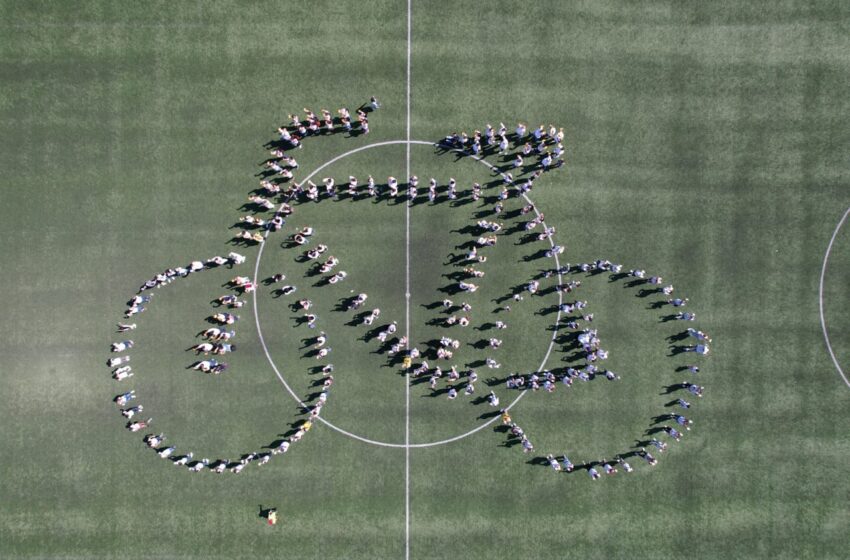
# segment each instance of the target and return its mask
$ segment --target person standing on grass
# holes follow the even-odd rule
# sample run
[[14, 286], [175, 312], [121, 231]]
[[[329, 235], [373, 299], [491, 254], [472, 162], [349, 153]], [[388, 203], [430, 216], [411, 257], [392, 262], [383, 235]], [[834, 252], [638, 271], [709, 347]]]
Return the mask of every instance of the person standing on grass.
[[667, 444], [661, 441], [656, 438], [652, 438], [649, 442], [649, 444], [655, 446], [658, 450], [661, 453], [665, 452], [667, 448]]
[[163, 458], [167, 458], [171, 456], [174, 452], [176, 448], [177, 447], [171, 446], [169, 447], [161, 450], [157, 452], [160, 457]]
[[678, 424], [686, 429], [686, 430], [690, 430], [690, 425], [694, 422], [687, 418], [682, 415], [674, 415], [674, 419]]
[[116, 397], [115, 401], [119, 406], [123, 406], [127, 404], [131, 400], [135, 399], [135, 390], [132, 390]]
[[512, 421], [511, 417], [509, 413], [506, 409], [502, 409], [501, 412], [501, 420], [503, 425], [509, 425]]
[[151, 448], [155, 448], [162, 444], [162, 442], [166, 439], [165, 434], [161, 433], [157, 435], [151, 434], [146, 435], [143, 439], [147, 446]]
[[152, 420], [150, 417], [147, 421], [129, 422], [126, 427], [132, 432], [136, 432], [142, 429], [147, 428]]
[[174, 460], [173, 464], [179, 466], [184, 466], [188, 464], [192, 460], [194, 455], [193, 452], [189, 452], [189, 453], [179, 458]]
[[560, 157], [564, 153], [564, 149], [562, 144], [557, 144], [553, 150], [552, 156], [556, 158]]
[[454, 178], [450, 178], [447, 191], [447, 195], [450, 200], [455, 200], [457, 197], [456, 186], [456, 182]]
[[137, 405], [139, 406], [132, 407], [121, 411], [122, 415], [127, 418], [131, 418], [135, 415], [143, 411], [144, 409], [142, 405]]
[[516, 140], [517, 144], [524, 138], [527, 130], [526, 126], [521, 121], [517, 126], [515, 130], [516, 136]]
[[131, 339], [117, 343], [113, 343], [111, 347], [112, 352], [121, 352], [134, 347], [134, 343]]
[[663, 429], [666, 433], [676, 441], [679, 442], [683, 434], [674, 428], [668, 426], [664, 426]]
[[657, 463], [657, 459], [648, 452], [644, 449], [646, 448], [641, 448], [640, 454], [642, 458], [644, 458], [650, 466], [655, 466]]

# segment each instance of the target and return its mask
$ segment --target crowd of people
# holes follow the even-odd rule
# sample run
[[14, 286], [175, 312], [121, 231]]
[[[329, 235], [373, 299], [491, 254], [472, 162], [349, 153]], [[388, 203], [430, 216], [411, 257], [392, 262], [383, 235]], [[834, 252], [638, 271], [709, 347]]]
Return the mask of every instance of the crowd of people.
[[[508, 389], [554, 392], [560, 383], [566, 388], [572, 386], [574, 380], [591, 381], [595, 376], [604, 375], [607, 380], [619, 380], [620, 376], [607, 369], [600, 368], [598, 364], [608, 358], [608, 352], [601, 347], [597, 331], [591, 327], [593, 316], [585, 311], [587, 301], [576, 300], [570, 303], [559, 304], [559, 311], [564, 315], [561, 321], [562, 327], [572, 334], [568, 339], [572, 341], [564, 350], [579, 349], [573, 359], [585, 361], [583, 367], [565, 367], [562, 374], [557, 375], [550, 371], [536, 373], [511, 375], [505, 380]], [[598, 260], [591, 263], [583, 263], [573, 267], [569, 265], [553, 271], [549, 275], [585, 272], [589, 274], [608, 273], [632, 278], [632, 286], [654, 286], [649, 292], [665, 296], [673, 293], [674, 287], [670, 284], [664, 285], [661, 276], [647, 276], [643, 269], [633, 269], [624, 273], [622, 265], [612, 263], [606, 260]], [[668, 443], [654, 437], [647, 442], [642, 442], [637, 449], [615, 455], [612, 459], [604, 459], [580, 465], [594, 481], [601, 478], [600, 470], [607, 475], [616, 475], [619, 471], [618, 466], [625, 472], [632, 472], [633, 468], [626, 460], [632, 456], [640, 457], [651, 466], [657, 465], [657, 459], [645, 446], [654, 446], [659, 454], [667, 450]], [[512, 420], [507, 409], [501, 411], [503, 424], [508, 427], [508, 439], [521, 445], [524, 452], [529, 453], [534, 452], [534, 446], [523, 429]], [[660, 433], [666, 434], [672, 441], [680, 441], [684, 433], [681, 429], [689, 431], [694, 421], [681, 414], [667, 414], [662, 417], [673, 420], [680, 428], [665, 425], [659, 428]], [[689, 327], [685, 332], [686, 336], [695, 339], [695, 344], [686, 346], [684, 350], [708, 355], [711, 338], [702, 331]], [[548, 465], [555, 471], [571, 472], [577, 468], [564, 453], [559, 456], [549, 453], [541, 462]], [[693, 395], [701, 398], [705, 388], [687, 380], [673, 388], [686, 390]], [[555, 290], [569, 294], [582, 284], [579, 280], [558, 284]], [[688, 298], [671, 298], [666, 302], [675, 307], [683, 307], [688, 303]], [[681, 397], [671, 404], [688, 410], [692, 404]], [[694, 374], [699, 372], [699, 366], [690, 365], [682, 368]]]
[[[227, 459], [196, 459], [193, 451], [178, 455], [174, 445], [165, 446], [166, 434], [147, 433], [143, 439], [147, 446], [155, 450], [159, 457], [169, 460], [175, 465], [187, 467], [190, 472], [199, 472], [203, 470], [219, 473], [229, 470], [234, 473], [239, 473], [251, 462], [261, 465], [268, 463], [273, 455], [284, 453], [309, 430], [327, 398], [328, 383], [318, 403], [310, 409], [310, 419], [298, 422], [291, 436], [280, 441], [266, 451], [251, 452], [234, 461]], [[146, 292], [166, 285], [189, 274], [225, 265], [236, 265], [244, 263], [246, 259], [243, 255], [233, 252], [226, 257], [216, 256], [204, 261], [194, 261], [186, 267], [170, 268], [156, 275], [141, 286], [138, 294], [129, 299], [125, 317], [130, 317], [144, 312], [154, 295]], [[112, 401], [117, 405], [122, 416], [127, 419], [126, 428], [132, 432], [144, 431], [152, 425], [153, 418], [135, 419], [144, 412], [144, 405], [137, 403], [136, 389], [130, 389], [116, 396]], [[236, 334], [234, 330], [227, 330], [217, 327], [209, 327], [200, 334], [206, 340], [191, 347], [198, 354], [211, 354], [222, 355], [236, 350], [236, 346], [230, 342]], [[130, 339], [112, 343], [110, 350], [115, 355], [108, 360], [113, 379], [121, 381], [134, 376], [128, 352], [135, 347], [134, 341]], [[227, 364], [214, 358], [208, 358], [195, 363], [190, 367], [207, 373], [219, 374], [227, 370]], [[232, 288], [242, 293], [249, 293], [257, 287], [249, 277], [237, 276], [229, 283]], [[218, 305], [238, 309], [246, 303], [235, 294], [226, 294], [215, 300]], [[214, 314], [210, 319], [223, 325], [231, 325], [239, 317], [225, 311]], [[119, 323], [116, 329], [120, 334], [137, 330], [137, 323]]]
[[[291, 124], [282, 126], [278, 130], [280, 141], [271, 151], [271, 157], [264, 165], [270, 175], [278, 177], [271, 180], [267, 177], [261, 181], [261, 190], [270, 198], [283, 193], [287, 200], [278, 207], [269, 198], [253, 193], [248, 199], [248, 204], [259, 211], [277, 211], [269, 220], [252, 214], [242, 216], [238, 222], [244, 227], [235, 237], [236, 241], [255, 245], [266, 241], [262, 230], [279, 231], [285, 223], [285, 217], [292, 213], [293, 191], [281, 189], [281, 183], [292, 179], [294, 170], [298, 169], [298, 161], [284, 152], [285, 148], [301, 148], [304, 138], [313, 135], [341, 132], [369, 134], [368, 113], [381, 107], [378, 100], [373, 97], [357, 110], [356, 125], [348, 108], [340, 108], [336, 118], [327, 110], [321, 110], [321, 117], [305, 107], [305, 120], [290, 114]], [[291, 435], [266, 452], [252, 452], [235, 461], [220, 459], [212, 461], [206, 458], [196, 460], [192, 451], [177, 457], [174, 446], [163, 447], [166, 435], [149, 433], [144, 438], [145, 443], [162, 457], [195, 473], [205, 469], [220, 473], [228, 470], [237, 474], [249, 463], [266, 464], [272, 456], [286, 452], [292, 443], [299, 441], [309, 431], [327, 400], [329, 389], [333, 382], [333, 364], [326, 364], [321, 371], [327, 376], [316, 404], [304, 406], [310, 418], [299, 422]], [[232, 251], [227, 257], [216, 256], [204, 261], [192, 261], [188, 266], [169, 268], [142, 284], [137, 293], [128, 303], [124, 316], [129, 318], [145, 312], [154, 295], [147, 291], [160, 288], [179, 278], [184, 278], [193, 273], [221, 266], [243, 264], [247, 258]], [[208, 318], [219, 326], [204, 329], [199, 335], [205, 340], [190, 348], [198, 354], [221, 356], [237, 350], [231, 342], [236, 332], [225, 328], [238, 321], [239, 316], [229, 311], [218, 311]], [[134, 388], [117, 395], [114, 400], [124, 418], [128, 418], [127, 429], [134, 433], [148, 428], [154, 419], [132, 420], [144, 411], [144, 405], [135, 404], [137, 396]], [[112, 343], [110, 349], [115, 355], [107, 361], [114, 379], [121, 382], [134, 376], [128, 352], [136, 345], [130, 339]], [[249, 276], [236, 276], [228, 284], [236, 293], [224, 294], [215, 300], [216, 305], [232, 310], [240, 309], [246, 303], [238, 297], [253, 292], [257, 286]], [[228, 364], [216, 358], [209, 357], [192, 364], [190, 368], [212, 374], [220, 374], [228, 369]], [[328, 337], [323, 333], [316, 339], [317, 358], [324, 358], [332, 349], [324, 346]], [[306, 227], [294, 236], [296, 244], [305, 245], [312, 234], [312, 228]], [[331, 256], [321, 267], [322, 273], [328, 272], [340, 262]], [[118, 323], [119, 334], [136, 330], [137, 323]], [[347, 276], [343, 270], [328, 278], [328, 283], [337, 283]], [[315, 328], [316, 314], [305, 313], [305, 321], [311, 328]], [[282, 296], [295, 292], [295, 286], [285, 286], [279, 290]], [[313, 303], [302, 299], [298, 304], [306, 313]], [[313, 260], [325, 250], [312, 250], [307, 256]], [[272, 276], [271, 283], [283, 280], [284, 274]], [[365, 301], [366, 294], [361, 294], [359, 305]], [[371, 320], [380, 312], [376, 308]]]
[[[141, 285], [137, 293], [127, 302], [128, 306], [124, 314], [125, 319], [140, 314], [146, 310], [146, 305], [152, 301], [154, 294], [147, 294], [148, 290], [159, 289], [179, 278], [184, 278], [194, 273], [226, 265], [236, 265], [244, 263], [246, 259], [243, 255], [233, 252], [226, 257], [216, 256], [204, 261], [193, 261], [187, 266], [170, 268], [156, 275]], [[129, 364], [131, 357], [127, 352], [135, 347], [134, 340], [124, 340], [111, 344], [110, 352], [121, 355], [111, 357], [106, 364], [112, 369], [111, 374], [115, 380], [120, 381], [133, 377], [134, 373], [132, 368]], [[121, 414], [129, 420], [126, 426], [129, 430], [134, 432], [147, 428], [153, 419], [131, 421], [131, 419], [144, 410], [143, 405], [135, 405], [128, 408], [121, 408]], [[124, 407], [136, 398], [136, 390], [129, 390], [115, 397], [114, 402], [120, 407]], [[120, 333], [126, 333], [137, 329], [137, 323], [119, 323], [116, 330]]]

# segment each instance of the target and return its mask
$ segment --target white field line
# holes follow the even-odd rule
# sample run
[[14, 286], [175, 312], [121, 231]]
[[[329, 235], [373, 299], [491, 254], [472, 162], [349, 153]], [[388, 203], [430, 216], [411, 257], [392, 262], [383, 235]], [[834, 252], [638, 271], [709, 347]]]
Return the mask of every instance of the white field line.
[[824, 314], [824, 283], [830, 254], [837, 235], [850, 214], [850, 208], [848, 208], [839, 222], [835, 229], [827, 247], [822, 264], [822, 268], [819, 285], [819, 311], [821, 324], [825, 342], [830, 356], [835, 366], [846, 385], [850, 388], [850, 382], [841, 367], [833, 351], [829, 337]]
[[[405, 386], [405, 559], [409, 560], [410, 556], [410, 403], [410, 380], [406, 374], [404, 378]], [[411, 52], [412, 30], [412, 0], [407, 1], [407, 47], [406, 70], [406, 174], [407, 181], [411, 177], [410, 168], [411, 108]], [[406, 249], [405, 256], [406, 260], [405, 295], [405, 329], [407, 340], [405, 347], [409, 350], [411, 337], [410, 326], [410, 213], [413, 200], [408, 200], [406, 207]]]

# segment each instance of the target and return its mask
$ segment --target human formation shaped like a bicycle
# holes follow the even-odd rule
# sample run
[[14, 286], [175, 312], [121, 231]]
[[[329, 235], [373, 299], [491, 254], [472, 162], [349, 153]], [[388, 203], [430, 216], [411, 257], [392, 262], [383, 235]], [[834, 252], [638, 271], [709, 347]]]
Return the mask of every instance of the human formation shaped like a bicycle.
[[[245, 208], [252, 212], [239, 218], [240, 229], [232, 242], [257, 247], [279, 231], [287, 236], [282, 245], [305, 270], [304, 277], [320, 277], [314, 286], [351, 283], [343, 261], [326, 244], [314, 243], [319, 226], [286, 227], [297, 220], [299, 205], [347, 199], [402, 202], [409, 206], [424, 204], [458, 208], [472, 203], [478, 219], [465, 230], [468, 236], [448, 258], [450, 283], [440, 289], [445, 295], [429, 307], [435, 315], [429, 323], [445, 329], [443, 337], [416, 345], [399, 328], [400, 318], [386, 318], [379, 307], [367, 306], [368, 294], [361, 291], [345, 300], [338, 311], [354, 314], [349, 324], [367, 331], [361, 339], [387, 357], [388, 363], [405, 371], [411, 384], [427, 383], [432, 395], [492, 407], [496, 429], [506, 434], [508, 447], [517, 444], [525, 454], [535, 454], [531, 463], [547, 465], [557, 472], [587, 471], [592, 479], [634, 470], [627, 459], [637, 456], [653, 467], [670, 442], [679, 441], [694, 422], [684, 415], [691, 403], [674, 392], [702, 398], [705, 388], [689, 380], [664, 387], [677, 398], [665, 404], [667, 411], [656, 417], [645, 435], [652, 436], [609, 458], [573, 464], [566, 453], [538, 453], [530, 436], [513, 417], [512, 408], [526, 392], [552, 393], [598, 379], [616, 382], [622, 377], [604, 366], [609, 355], [594, 325], [588, 302], [579, 298], [583, 278], [607, 274], [610, 281], [622, 281], [641, 298], [652, 297], [650, 309], [673, 308], [661, 321], [695, 321], [688, 299], [674, 295], [674, 286], [640, 268], [629, 269], [605, 259], [574, 265], [560, 263], [566, 247], [555, 242], [556, 227], [545, 224], [544, 216], [528, 197], [538, 180], [564, 165], [564, 129], [549, 125], [529, 130], [522, 122], [512, 131], [487, 124], [483, 132], [452, 134], [433, 144], [437, 153], [452, 153], [480, 161], [493, 171], [493, 181], [460, 186], [455, 179], [421, 181], [415, 174], [405, 179], [346, 178], [325, 177], [316, 184], [312, 174], [296, 181], [299, 165], [293, 154], [306, 140], [335, 133], [354, 137], [369, 134], [369, 114], [380, 107], [375, 97], [357, 110], [357, 125], [345, 107], [334, 117], [325, 109], [318, 115], [305, 108], [305, 118], [290, 114], [291, 123], [278, 128], [279, 140], [267, 143], [271, 156], [263, 165], [260, 189], [249, 197]], [[122, 392], [114, 398], [130, 432], [144, 432], [143, 442], [163, 458], [190, 471], [241, 472], [249, 463], [264, 465], [302, 439], [320, 419], [334, 383], [333, 348], [314, 311], [312, 299], [298, 297], [298, 285], [282, 271], [259, 282], [247, 275], [235, 275], [228, 284], [230, 292], [218, 297], [208, 321], [216, 324], [201, 331], [201, 340], [192, 347], [199, 359], [188, 368], [215, 376], [228, 372], [227, 354], [234, 352], [240, 310], [259, 286], [268, 287], [275, 296], [288, 298], [297, 323], [315, 331], [305, 349], [322, 375], [310, 400], [299, 400], [304, 415], [283, 438], [237, 458], [202, 458], [167, 441], [166, 434], [150, 432], [152, 417], [142, 420], [145, 410], [133, 388]], [[556, 315], [551, 345], [571, 354], [566, 366], [546, 369], [546, 359], [538, 370], [495, 377], [502, 367], [499, 356], [503, 333], [509, 332], [510, 309], [550, 294], [559, 300], [543, 310]], [[502, 240], [511, 237], [534, 250], [524, 260], [549, 262], [543, 271], [516, 284], [495, 300], [495, 309], [480, 312], [464, 299], [481, 288], [492, 262], [487, 253]], [[148, 309], [156, 291], [178, 280], [215, 268], [243, 265], [247, 258], [232, 250], [226, 257], [217, 256], [164, 270], [145, 282], [129, 302], [124, 318], [131, 320]], [[711, 339], [702, 331], [692, 327], [670, 337], [672, 354], [708, 355]], [[127, 385], [135, 373], [129, 363], [135, 344], [130, 339], [112, 343], [109, 363], [113, 379]], [[476, 359], [460, 367], [457, 354], [461, 348], [477, 351]], [[501, 385], [518, 396], [504, 404], [492, 386]], [[117, 331], [128, 334], [137, 328], [136, 322], [121, 322]], [[678, 367], [692, 376], [700, 371], [698, 364]]]

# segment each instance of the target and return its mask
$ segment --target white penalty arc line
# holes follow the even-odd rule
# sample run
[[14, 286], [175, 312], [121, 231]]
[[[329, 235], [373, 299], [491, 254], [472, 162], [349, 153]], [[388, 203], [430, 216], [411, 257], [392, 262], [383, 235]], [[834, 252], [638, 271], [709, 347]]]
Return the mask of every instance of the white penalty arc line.
[[[496, 416], [485, 423], [465, 433], [449, 438], [433, 442], [419, 443], [392, 443], [373, 440], [348, 431], [319, 416], [318, 421], [341, 434], [364, 443], [391, 448], [426, 448], [452, 443], [470, 436], [493, 424], [500, 416]], [[311, 179], [325, 168], [344, 158], [362, 151], [383, 146], [404, 144], [411, 145], [422, 145], [440, 148], [445, 147], [433, 142], [418, 140], [393, 140], [373, 143], [353, 149], [337, 156], [319, 166], [303, 179], [302, 183]], [[308, 408], [308, 406], [287, 383], [271, 356], [260, 325], [257, 301], [257, 290], [252, 292], [253, 312], [259, 341], [268, 362], [285, 389], [302, 408]], [[558, 332], [557, 326], [560, 322], [563, 293], [558, 290], [558, 311], [555, 319], [553, 332], [548, 349], [537, 371], [542, 372], [553, 350]], [[497, 168], [479, 156], [471, 156], [466, 152], [456, 149], [448, 150], [468, 156], [495, 171], [504, 178], [505, 174], [499, 172]], [[259, 247], [254, 269], [254, 279], [258, 277], [261, 258], [266, 244], [264, 241]], [[523, 397], [528, 390], [523, 390], [504, 410], [511, 410]], [[557, 253], [554, 257], [559, 283], [563, 283], [560, 264]], [[525, 193], [523, 198], [530, 204], [534, 204]], [[550, 246], [554, 247], [554, 242], [550, 236], [549, 240]], [[539, 212], [535, 205], [534, 211], [539, 217]], [[271, 233], [267, 229], [266, 236]]]
[[824, 338], [828, 352], [839, 374], [849, 389], [850, 387], [850, 382], [841, 367], [835, 355], [832, 347], [830, 341], [824, 313], [824, 285], [828, 262], [835, 240], [839, 232], [850, 214], [850, 208], [848, 208], [843, 215], [833, 233], [826, 250], [823, 261], [819, 285], [819, 311], [821, 324]]

